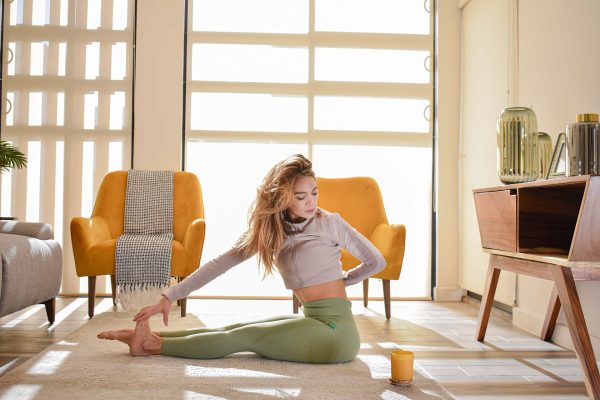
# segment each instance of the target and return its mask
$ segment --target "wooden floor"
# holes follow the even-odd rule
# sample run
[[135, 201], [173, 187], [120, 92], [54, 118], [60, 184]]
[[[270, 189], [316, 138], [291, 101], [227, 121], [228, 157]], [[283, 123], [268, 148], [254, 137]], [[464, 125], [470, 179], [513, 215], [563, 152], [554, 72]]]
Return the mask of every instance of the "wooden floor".
[[[398, 348], [414, 351], [416, 368], [422, 373], [432, 377], [459, 399], [586, 399], [586, 395], [578, 362], [573, 353], [539, 339], [512, 326], [510, 321], [495, 317], [491, 318], [485, 343], [474, 340], [478, 308], [464, 303], [408, 302], [392, 302], [392, 319], [386, 322], [382, 301], [372, 301], [367, 309], [362, 307], [362, 302], [353, 302], [353, 312], [358, 315], [362, 314], [373, 318], [358, 318], [363, 346], [375, 345], [392, 350]], [[35, 306], [0, 319], [0, 377], [55, 342], [63, 339], [87, 321], [87, 300], [83, 298], [59, 298], [57, 302], [56, 324], [48, 326], [43, 306]], [[266, 315], [290, 314], [292, 307], [291, 301], [267, 300], [205, 300], [193, 299], [188, 301], [188, 313], [198, 314], [207, 325], [218, 325]], [[96, 307], [96, 314], [112, 309], [111, 299], [98, 299]], [[220, 319], [211, 314], [210, 310], [219, 310]]]

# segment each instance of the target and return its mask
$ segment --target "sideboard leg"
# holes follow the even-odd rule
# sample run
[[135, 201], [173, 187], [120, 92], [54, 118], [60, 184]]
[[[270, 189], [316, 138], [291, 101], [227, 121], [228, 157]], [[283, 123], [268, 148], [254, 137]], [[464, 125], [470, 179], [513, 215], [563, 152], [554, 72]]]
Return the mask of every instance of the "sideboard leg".
[[484, 340], [491, 311], [493, 301], [500, 273], [500, 269], [494, 266], [496, 261], [496, 255], [490, 255], [490, 259], [488, 269], [485, 287], [481, 302], [478, 320], [477, 339], [479, 342]]
[[563, 307], [568, 326], [575, 350], [584, 374], [584, 381], [589, 398], [593, 400], [600, 400], [600, 377], [584, 316], [571, 270], [568, 267], [558, 266], [552, 266], [552, 273], [560, 301]]
[[540, 336], [542, 340], [550, 342], [552, 338], [561, 306], [560, 299], [556, 287], [553, 287], [543, 326]]

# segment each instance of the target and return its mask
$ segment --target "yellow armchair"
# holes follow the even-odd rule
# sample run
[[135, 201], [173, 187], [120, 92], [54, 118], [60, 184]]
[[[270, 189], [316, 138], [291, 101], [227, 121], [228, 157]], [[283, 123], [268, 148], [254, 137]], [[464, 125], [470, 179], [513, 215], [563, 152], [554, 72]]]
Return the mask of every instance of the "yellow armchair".
[[[127, 171], [116, 171], [106, 175], [100, 185], [91, 218], [76, 217], [71, 220], [71, 237], [77, 275], [81, 277], [88, 276], [88, 313], [91, 319], [94, 313], [96, 277], [102, 275], [111, 275], [113, 303], [115, 302], [115, 254], [117, 238], [123, 234], [124, 226], [125, 195], [127, 183]], [[172, 245], [172, 276], [182, 279], [190, 274], [199, 267], [205, 234], [204, 213], [201, 186], [195, 174], [184, 172], [174, 172], [173, 214], [173, 229], [174, 239]], [[181, 316], [186, 316], [186, 299], [181, 299]]]
[[[368, 177], [353, 177], [351, 178], [318, 178], [317, 182], [319, 193], [319, 207], [331, 212], [339, 214], [377, 247], [385, 258], [387, 263], [386, 268], [372, 277], [383, 281], [384, 297], [386, 318], [390, 319], [390, 280], [399, 280], [404, 255], [406, 230], [404, 225], [398, 224], [388, 224], [380, 189], [376, 181]], [[342, 250], [342, 266], [343, 270], [349, 270], [361, 263], [346, 251]], [[368, 278], [363, 283], [364, 306], [368, 306]], [[295, 297], [294, 312], [297, 311], [298, 303]]]

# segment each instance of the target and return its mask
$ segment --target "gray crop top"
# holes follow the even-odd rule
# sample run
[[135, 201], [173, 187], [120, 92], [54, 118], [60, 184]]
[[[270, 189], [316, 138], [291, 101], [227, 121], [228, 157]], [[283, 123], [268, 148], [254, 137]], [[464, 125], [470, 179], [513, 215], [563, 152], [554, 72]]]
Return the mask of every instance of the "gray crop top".
[[[315, 216], [300, 223], [284, 222], [287, 234], [282, 248], [276, 260], [276, 266], [284, 281], [286, 288], [295, 289], [307, 287], [342, 279], [347, 286], [360, 282], [382, 270], [386, 264], [385, 259], [373, 244], [338, 215], [318, 208]], [[183, 297], [205, 285], [228, 270], [244, 261], [252, 255], [245, 257], [240, 249], [235, 246], [228, 251], [203, 265], [181, 282], [163, 293], [171, 302]], [[341, 267], [341, 251], [343, 247], [363, 263], [345, 273]]]

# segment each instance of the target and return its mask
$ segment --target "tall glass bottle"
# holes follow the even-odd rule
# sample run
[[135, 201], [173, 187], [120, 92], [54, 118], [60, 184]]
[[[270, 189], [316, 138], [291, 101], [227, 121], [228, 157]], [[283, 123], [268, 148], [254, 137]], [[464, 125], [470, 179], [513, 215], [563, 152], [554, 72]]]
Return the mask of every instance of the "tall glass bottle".
[[575, 123], [568, 124], [566, 128], [567, 153], [567, 176], [584, 175], [600, 175], [600, 128], [599, 115], [594, 112], [589, 114], [577, 114]]
[[504, 183], [512, 183], [532, 181], [538, 178], [540, 165], [538, 158], [538, 145], [537, 122], [536, 116], [532, 109], [524, 107], [510, 107], [502, 111], [498, 117], [497, 126], [497, 165], [499, 178]]

